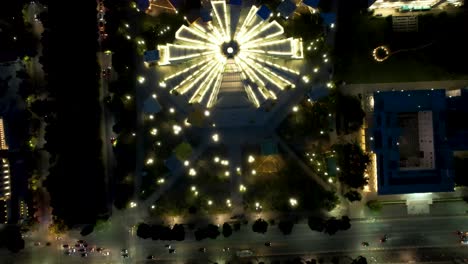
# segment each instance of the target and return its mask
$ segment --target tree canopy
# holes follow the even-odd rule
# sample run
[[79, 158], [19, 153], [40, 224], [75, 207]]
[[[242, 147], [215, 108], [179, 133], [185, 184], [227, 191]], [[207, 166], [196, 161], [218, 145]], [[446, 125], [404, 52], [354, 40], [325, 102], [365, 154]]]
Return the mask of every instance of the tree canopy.
[[347, 143], [343, 144], [333, 145], [337, 155], [337, 164], [339, 168], [338, 177], [340, 181], [350, 187], [355, 188], [362, 188], [366, 185], [368, 181], [368, 177], [365, 176], [365, 171], [370, 161], [369, 155], [365, 153], [357, 143]]
[[255, 232], [263, 234], [267, 232], [268, 227], [268, 223], [264, 220], [260, 218], [256, 220], [252, 226], [252, 230]]

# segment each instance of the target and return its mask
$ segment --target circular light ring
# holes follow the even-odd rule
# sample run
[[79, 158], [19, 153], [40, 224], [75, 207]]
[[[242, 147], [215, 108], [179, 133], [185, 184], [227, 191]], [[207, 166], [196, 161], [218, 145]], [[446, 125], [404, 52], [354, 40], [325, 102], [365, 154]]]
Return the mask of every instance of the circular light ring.
[[372, 53], [374, 60], [378, 62], [382, 62], [386, 60], [390, 55], [390, 51], [388, 47], [384, 46], [379, 46], [374, 49]]

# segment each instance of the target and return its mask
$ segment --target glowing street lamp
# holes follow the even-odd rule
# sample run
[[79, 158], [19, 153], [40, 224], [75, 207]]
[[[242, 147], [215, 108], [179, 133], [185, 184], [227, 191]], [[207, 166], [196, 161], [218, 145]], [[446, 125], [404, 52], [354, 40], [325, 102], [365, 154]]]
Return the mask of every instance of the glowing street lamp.
[[289, 201], [289, 202], [292, 207], [296, 207], [298, 205], [298, 201], [294, 198], [290, 198]]
[[251, 155], [249, 155], [248, 160], [249, 163], [253, 163], [255, 160], [255, 158]]
[[240, 184], [239, 189], [240, 192], [244, 192], [248, 189], [242, 184]]
[[219, 140], [219, 135], [216, 133], [212, 135], [212, 139], [214, 142], [218, 142]]
[[192, 176], [196, 176], [197, 173], [196, 172], [194, 168], [190, 168], [189, 171], [189, 175]]

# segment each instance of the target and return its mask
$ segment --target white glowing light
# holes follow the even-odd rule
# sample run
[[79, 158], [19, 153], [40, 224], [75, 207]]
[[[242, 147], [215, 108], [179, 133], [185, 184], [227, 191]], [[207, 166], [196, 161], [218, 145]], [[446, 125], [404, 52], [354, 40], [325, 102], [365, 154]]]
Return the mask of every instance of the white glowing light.
[[299, 109], [298, 106], [294, 106], [293, 108], [293, 112], [298, 112]]
[[292, 207], [296, 207], [298, 203], [298, 202], [295, 198], [291, 198], [290, 197], [289, 202]]
[[249, 155], [248, 160], [249, 163], [253, 163], [255, 160], [255, 158], [251, 155]]
[[190, 168], [189, 171], [189, 175], [192, 176], [196, 176], [197, 174], [197, 173], [194, 168]]
[[154, 162], [155, 161], [151, 158], [149, 158], [148, 160], [147, 158], [146, 164], [149, 165], [153, 164]]
[[215, 134], [212, 135], [212, 139], [214, 142], [218, 142], [219, 140], [219, 135], [215, 133]]
[[248, 189], [242, 184], [240, 184], [239, 189], [240, 192], [244, 192]]
[[[304, 59], [303, 44], [301, 38], [285, 38], [284, 29], [276, 20], [261, 20], [256, 14], [259, 8], [255, 6], [251, 7], [245, 18], [238, 21], [231, 19], [231, 11], [226, 1], [211, 1], [213, 22], [206, 24], [198, 21], [181, 26], [175, 33], [175, 44], [158, 45], [160, 56], [159, 65], [183, 65], [179, 69], [175, 69], [173, 74], [164, 78], [160, 85], [162, 87], [171, 87], [171, 94], [178, 94], [185, 95], [189, 102], [202, 104], [209, 108], [213, 107], [218, 100], [225, 72], [234, 72], [241, 77], [240, 88], [244, 89], [248, 99], [254, 106], [258, 107], [267, 99], [277, 99], [274, 89], [269, 84], [282, 91], [287, 87], [294, 88], [295, 76], [300, 75], [299, 71], [293, 68], [299, 68], [299, 65], [293, 67], [284, 60], [299, 59]], [[235, 32], [230, 32], [235, 28]], [[231, 25], [232, 20], [235, 24]], [[164, 33], [167, 29], [163, 29]]]

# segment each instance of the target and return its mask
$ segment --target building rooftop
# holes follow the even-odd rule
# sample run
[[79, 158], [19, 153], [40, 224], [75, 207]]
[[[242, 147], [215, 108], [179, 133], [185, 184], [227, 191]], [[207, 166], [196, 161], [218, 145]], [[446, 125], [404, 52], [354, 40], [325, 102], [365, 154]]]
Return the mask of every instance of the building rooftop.
[[283, 0], [285, 1], [281, 2], [277, 9], [277, 11], [282, 17], [287, 18], [291, 16], [295, 10], [296, 9], [296, 5], [293, 1], [289, 0]]
[[444, 192], [453, 191], [452, 151], [446, 139], [446, 115], [447, 103], [444, 90], [417, 90], [419, 91], [387, 92], [374, 93], [374, 106], [373, 125], [370, 129], [370, 139], [371, 147], [376, 156], [377, 164], [378, 194], [392, 194], [438, 192]]
[[267, 6], [263, 5], [259, 8], [259, 9], [256, 14], [261, 18], [264, 20], [267, 20], [271, 15], [271, 11]]
[[317, 8], [320, 1], [321, 0], [303, 0], [303, 2], [302, 3], [313, 8]]
[[159, 55], [159, 51], [157, 50], [149, 50], [144, 52], [144, 61], [148, 63], [150, 63], [158, 61], [160, 57]]

